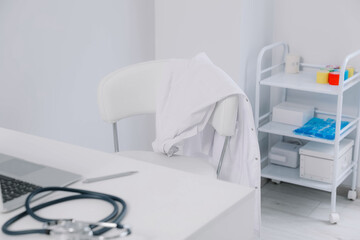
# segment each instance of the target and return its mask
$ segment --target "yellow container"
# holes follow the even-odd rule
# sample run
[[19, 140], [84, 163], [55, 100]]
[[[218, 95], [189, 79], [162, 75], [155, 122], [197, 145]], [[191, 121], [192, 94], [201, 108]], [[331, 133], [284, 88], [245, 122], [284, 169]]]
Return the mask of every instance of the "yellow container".
[[353, 67], [349, 67], [347, 68], [348, 72], [348, 78], [352, 77], [354, 74], [354, 68]]
[[327, 70], [319, 70], [317, 73], [317, 75], [316, 82], [320, 84], [327, 84], [328, 82], [329, 71]]

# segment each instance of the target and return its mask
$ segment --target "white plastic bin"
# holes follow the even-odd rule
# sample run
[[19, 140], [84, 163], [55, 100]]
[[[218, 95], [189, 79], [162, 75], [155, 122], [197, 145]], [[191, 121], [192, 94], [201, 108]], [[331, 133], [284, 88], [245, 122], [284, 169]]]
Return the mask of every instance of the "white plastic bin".
[[[334, 145], [315, 142], [309, 142], [304, 146], [300, 148], [300, 177], [313, 180], [329, 183], [333, 182], [334, 160]], [[336, 170], [336, 177], [343, 173], [346, 168], [351, 164], [354, 141], [350, 139], [343, 139], [340, 143], [339, 157], [338, 162], [338, 167]]]

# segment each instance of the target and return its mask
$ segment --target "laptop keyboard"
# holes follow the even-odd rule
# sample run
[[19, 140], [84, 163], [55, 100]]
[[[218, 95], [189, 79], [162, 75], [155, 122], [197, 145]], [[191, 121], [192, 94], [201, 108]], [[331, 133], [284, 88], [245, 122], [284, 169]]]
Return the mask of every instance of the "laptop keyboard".
[[41, 187], [19, 180], [12, 178], [6, 176], [0, 175], [0, 180], [2, 197], [4, 203], [11, 200], [31, 192], [37, 189]]

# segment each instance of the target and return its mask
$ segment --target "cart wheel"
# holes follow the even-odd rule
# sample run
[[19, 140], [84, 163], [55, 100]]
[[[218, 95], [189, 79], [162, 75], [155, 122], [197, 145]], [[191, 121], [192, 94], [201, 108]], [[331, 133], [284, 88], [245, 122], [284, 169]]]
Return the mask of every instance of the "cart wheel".
[[280, 184], [281, 182], [281, 181], [273, 179], [271, 181], [276, 184]]
[[336, 224], [340, 219], [340, 217], [338, 213], [331, 213], [329, 216], [329, 222], [333, 224]]
[[348, 196], [347, 196], [349, 200], [356, 200], [357, 196], [357, 192], [354, 190], [349, 190], [348, 192]]

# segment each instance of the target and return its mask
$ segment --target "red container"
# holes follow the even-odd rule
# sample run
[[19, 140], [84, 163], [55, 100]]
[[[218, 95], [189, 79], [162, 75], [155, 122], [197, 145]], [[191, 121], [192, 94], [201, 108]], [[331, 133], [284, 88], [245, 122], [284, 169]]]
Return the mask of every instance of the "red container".
[[331, 72], [329, 73], [329, 77], [328, 81], [330, 85], [339, 85], [339, 82], [340, 72]]

